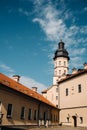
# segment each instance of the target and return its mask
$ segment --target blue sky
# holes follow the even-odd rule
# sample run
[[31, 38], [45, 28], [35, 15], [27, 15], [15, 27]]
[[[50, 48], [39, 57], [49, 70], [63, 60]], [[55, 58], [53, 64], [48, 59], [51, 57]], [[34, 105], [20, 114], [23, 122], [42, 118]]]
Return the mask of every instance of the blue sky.
[[52, 85], [53, 73], [53, 58], [55, 50], [57, 49], [58, 43], [61, 38], [65, 45], [66, 49], [68, 50], [70, 58], [69, 67], [71, 73], [71, 71], [73, 67], [79, 68], [83, 68], [83, 67], [84, 62], [87, 62], [87, 0], [0, 0], [0, 72], [5, 74], [11, 77], [12, 75], [17, 74], [21, 76], [21, 78], [20, 82], [27, 86], [31, 87], [36, 86], [38, 87], [39, 92], [44, 89], [45, 89], [51, 85]]

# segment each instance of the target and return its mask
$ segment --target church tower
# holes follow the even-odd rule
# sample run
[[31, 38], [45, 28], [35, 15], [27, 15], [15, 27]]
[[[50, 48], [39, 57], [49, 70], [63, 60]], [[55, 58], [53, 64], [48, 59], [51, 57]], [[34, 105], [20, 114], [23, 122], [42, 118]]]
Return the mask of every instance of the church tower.
[[68, 64], [70, 59], [68, 55], [68, 53], [64, 46], [65, 45], [64, 42], [60, 41], [58, 44], [58, 48], [55, 52], [53, 60], [54, 60], [54, 74], [53, 81], [53, 85], [56, 85], [57, 83], [60, 79], [61, 78], [63, 78], [61, 77], [68, 74], [69, 67], [68, 69]]

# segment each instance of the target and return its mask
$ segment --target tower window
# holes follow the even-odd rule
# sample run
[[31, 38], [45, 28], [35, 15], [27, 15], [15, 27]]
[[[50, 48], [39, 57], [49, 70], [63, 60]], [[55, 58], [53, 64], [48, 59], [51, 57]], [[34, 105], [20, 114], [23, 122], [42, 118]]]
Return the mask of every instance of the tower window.
[[64, 66], [66, 66], [66, 61], [64, 61]]
[[54, 75], [56, 76], [57, 75], [57, 71], [56, 70]]
[[81, 88], [81, 84], [79, 84], [78, 87], [78, 93], [81, 93], [82, 89]]
[[66, 88], [66, 96], [68, 96], [68, 88]]
[[61, 65], [61, 61], [59, 61], [59, 67]]
[[59, 75], [61, 75], [61, 70], [59, 70]]
[[56, 100], [58, 100], [58, 96], [56, 96]]
[[66, 70], [64, 70], [64, 74], [66, 74]]

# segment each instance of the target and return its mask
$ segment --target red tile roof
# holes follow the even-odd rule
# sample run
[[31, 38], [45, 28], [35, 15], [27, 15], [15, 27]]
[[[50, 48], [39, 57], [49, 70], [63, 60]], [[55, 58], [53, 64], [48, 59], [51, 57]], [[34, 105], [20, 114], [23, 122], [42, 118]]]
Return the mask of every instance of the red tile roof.
[[8, 77], [1, 73], [0, 74], [0, 83], [6, 86], [7, 87], [22, 93], [37, 100], [44, 103], [49, 105], [53, 107], [57, 107], [53, 104], [40, 94], [30, 89], [19, 83]]

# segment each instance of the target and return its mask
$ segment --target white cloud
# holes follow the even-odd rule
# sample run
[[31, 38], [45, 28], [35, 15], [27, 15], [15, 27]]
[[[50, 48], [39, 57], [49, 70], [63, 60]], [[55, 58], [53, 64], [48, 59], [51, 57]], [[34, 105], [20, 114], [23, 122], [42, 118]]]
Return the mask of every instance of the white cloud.
[[26, 16], [29, 16], [30, 14], [28, 11], [24, 10], [21, 8], [18, 9], [19, 13], [20, 13]]
[[[79, 55], [84, 55], [85, 51], [86, 53], [86, 48], [83, 47], [87, 47], [86, 41], [87, 43], [87, 37], [83, 37], [85, 36], [84, 35], [86, 36], [87, 34], [87, 26], [78, 26], [78, 24], [75, 24], [75, 19], [76, 19], [72, 12], [67, 8], [66, 7], [66, 3], [65, 5], [64, 1], [60, 1], [63, 2], [64, 8], [62, 11], [60, 8], [56, 8], [56, 6], [51, 4], [51, 3], [47, 2], [49, 3], [45, 6], [44, 6], [40, 4], [40, 8], [39, 10], [37, 6], [37, 10], [38, 9], [37, 13], [36, 18], [33, 19], [33, 22], [37, 22], [41, 27], [41, 28], [44, 32], [46, 34], [47, 40], [52, 41], [52, 43], [54, 47], [51, 47], [51, 51], [50, 52], [51, 54], [53, 49], [54, 50], [56, 42], [60, 41], [60, 39], [64, 39], [63, 40], [66, 44], [67, 49], [71, 50], [69, 52], [71, 55], [72, 65], [75, 65], [75, 63], [79, 63], [80, 60], [82, 64], [81, 56], [80, 58]], [[66, 21], [67, 19], [71, 24], [69, 25], [71, 26], [67, 26]], [[49, 54], [48, 56], [50, 59], [51, 61], [52, 56], [53, 55]], [[74, 56], [72, 59], [72, 55]], [[86, 12], [86, 7], [85, 10]], [[58, 2], [57, 4], [59, 4]], [[73, 21], [74, 19], [74, 23]], [[54, 45], [53, 43], [54, 41]], [[76, 46], [76, 50], [75, 48]], [[73, 50], [73, 54], [72, 52]], [[79, 65], [81, 65], [80, 63]], [[82, 44], [83, 43], [85, 44]]]
[[[62, 19], [56, 17], [58, 17], [58, 12], [50, 5], [46, 7], [42, 13], [43, 17], [39, 18], [37, 18], [33, 19], [33, 22], [38, 22], [45, 33], [47, 37], [47, 39], [54, 41], [56, 41], [54, 40], [58, 41], [58, 39], [63, 37], [65, 33], [66, 28], [65, 24], [64, 24]], [[60, 12], [59, 13], [60, 15]]]
[[36, 91], [40, 92], [44, 89], [48, 87], [46, 86], [45, 85], [38, 82], [33, 79], [30, 78], [25, 76], [21, 76], [20, 80], [20, 84], [21, 83], [30, 88], [35, 87], [37, 87], [39, 89]]
[[[73, 53], [71, 53], [71, 56], [77, 56], [77, 54], [79, 59], [80, 57], [80, 55], [84, 54], [86, 52], [86, 48], [74, 48], [73, 51]], [[69, 51], [72, 52], [72, 49]]]
[[[40, 83], [33, 79], [29, 77], [23, 76], [21, 76], [20, 81], [20, 83], [31, 89], [33, 88], [31, 87], [37, 87], [38, 89], [39, 94], [42, 90], [47, 88], [47, 86], [43, 85], [45, 84]], [[0, 64], [0, 68], [4, 71], [6, 72], [4, 72], [8, 77], [12, 78], [13, 74], [14, 76], [16, 72], [10, 67], [4, 64]]]
[[10, 67], [4, 64], [0, 64], [0, 68], [7, 72], [12, 73], [16, 72]]

